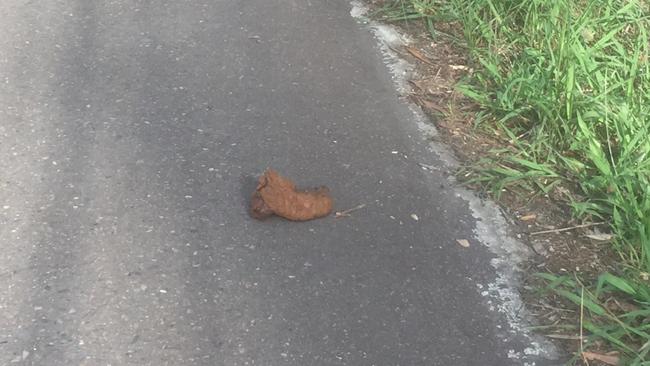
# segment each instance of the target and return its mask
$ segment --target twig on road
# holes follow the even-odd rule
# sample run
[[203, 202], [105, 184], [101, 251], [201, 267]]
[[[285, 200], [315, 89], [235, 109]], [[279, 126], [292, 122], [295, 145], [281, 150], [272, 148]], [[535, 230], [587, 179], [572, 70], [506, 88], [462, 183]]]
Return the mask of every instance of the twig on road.
[[365, 207], [366, 205], [364, 204], [360, 204], [360, 205], [353, 207], [353, 208], [338, 212], [335, 213], [335, 218], [348, 217], [350, 217], [352, 212], [359, 210]]

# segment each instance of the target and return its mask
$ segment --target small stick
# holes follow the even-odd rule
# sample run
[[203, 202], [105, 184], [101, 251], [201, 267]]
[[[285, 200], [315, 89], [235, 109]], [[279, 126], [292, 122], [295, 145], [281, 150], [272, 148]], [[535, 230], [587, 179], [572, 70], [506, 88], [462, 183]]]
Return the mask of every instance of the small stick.
[[572, 340], [582, 340], [581, 337], [581, 336], [558, 334], [547, 334], [544, 336], [551, 338], [559, 339]]
[[589, 366], [589, 362], [585, 356], [584, 351], [583, 329], [584, 307], [584, 287], [581, 287], [580, 310], [580, 332], [579, 336], [580, 344], [580, 353], [584, 363], [588, 366]]
[[599, 222], [597, 223], [593, 223], [585, 224], [569, 227], [557, 229], [541, 231], [533, 232], [528, 235], [536, 235], [552, 233], [556, 233], [573, 230], [576, 229], [583, 228], [605, 224], [605, 222]]
[[405, 46], [406, 50], [413, 56], [420, 61], [429, 65], [433, 65], [432, 61], [427, 58], [421, 51], [413, 47]]
[[361, 204], [357, 206], [350, 209], [345, 210], [340, 212], [336, 212], [335, 214], [335, 218], [345, 217], [349, 217], [351, 216], [350, 213], [361, 209], [365, 207], [367, 205], [363, 204]]

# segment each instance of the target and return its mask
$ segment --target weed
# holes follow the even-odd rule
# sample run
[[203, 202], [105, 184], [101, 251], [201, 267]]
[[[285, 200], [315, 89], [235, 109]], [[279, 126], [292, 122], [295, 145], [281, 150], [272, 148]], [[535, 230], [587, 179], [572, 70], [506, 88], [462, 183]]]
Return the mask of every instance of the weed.
[[[457, 86], [460, 91], [479, 105], [482, 111], [475, 120], [477, 128], [488, 129], [504, 137], [504, 148], [493, 151], [464, 172], [471, 182], [479, 183], [498, 196], [504, 189], [508, 189], [546, 194], [563, 186], [571, 186], [576, 193], [568, 202], [577, 218], [606, 220], [615, 238], [614, 246], [621, 259], [620, 273], [601, 275], [592, 292], [576, 279], [542, 274], [549, 283], [549, 289], [587, 311], [583, 329], [589, 332], [587, 347], [603, 341], [623, 353], [631, 365], [641, 365], [650, 351], [650, 292], [647, 279], [650, 269], [650, 75], [648, 26], [650, 22], [650, 2], [638, 0], [397, 0], [388, 3], [377, 13], [386, 19], [398, 21], [423, 21], [434, 38], [437, 34], [434, 26], [441, 21], [456, 24], [462, 35], [460, 45], [466, 49], [474, 71]], [[606, 294], [619, 293], [640, 309], [617, 313], [608, 310]]]

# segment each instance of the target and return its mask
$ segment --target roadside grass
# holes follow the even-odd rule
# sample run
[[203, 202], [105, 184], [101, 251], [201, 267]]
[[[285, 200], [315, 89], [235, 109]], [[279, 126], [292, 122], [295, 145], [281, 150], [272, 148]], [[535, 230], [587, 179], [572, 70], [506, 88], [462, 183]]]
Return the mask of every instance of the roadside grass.
[[[584, 312], [584, 318], [579, 326], [586, 339], [580, 350], [619, 351], [622, 362], [631, 365], [650, 365], [650, 311], [650, 73], [649, 50], [650, 0], [396, 0], [385, 2], [377, 14], [390, 21], [422, 21], [432, 37], [449, 36], [466, 51], [473, 71], [457, 88], [481, 108], [475, 119], [475, 127], [501, 137], [505, 144], [464, 170], [470, 183], [479, 183], [498, 198], [504, 189], [541, 194], [547, 194], [559, 188], [568, 193], [568, 202], [576, 218], [588, 222], [597, 220], [607, 222], [614, 238], [612, 244], [619, 257], [620, 266], [615, 273], [602, 273], [596, 283], [583, 284], [579, 278], [546, 274], [538, 275], [548, 283], [547, 290], [561, 296]], [[447, 34], [436, 30], [439, 23], [453, 24], [459, 34]], [[613, 309], [611, 301], [629, 304]], [[577, 354], [575, 362], [585, 355]]]

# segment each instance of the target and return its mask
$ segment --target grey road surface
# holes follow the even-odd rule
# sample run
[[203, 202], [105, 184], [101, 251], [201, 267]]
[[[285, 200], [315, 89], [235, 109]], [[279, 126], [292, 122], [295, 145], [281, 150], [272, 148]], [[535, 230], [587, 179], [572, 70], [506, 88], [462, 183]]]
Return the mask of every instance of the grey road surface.
[[[480, 292], [497, 276], [490, 264], [491, 253], [473, 238], [475, 222], [465, 201], [456, 196], [442, 170], [423, 171], [417, 162], [440, 165], [420, 136], [409, 109], [399, 98], [371, 33], [349, 15], [350, 5], [344, 1], [306, 0], [178, 0], [174, 1], [4, 0], [0, 6], [0, 365], [294, 365], [298, 366], [345, 365], [519, 365], [530, 359], [530, 343], [510, 327], [507, 315], [495, 310], [499, 306]], [[257, 175], [272, 166], [302, 186], [329, 185], [339, 211], [364, 203], [366, 207], [343, 219], [330, 218], [298, 224], [275, 219], [257, 223], [245, 211]], [[455, 239], [469, 239], [470, 248], [459, 246]]]

